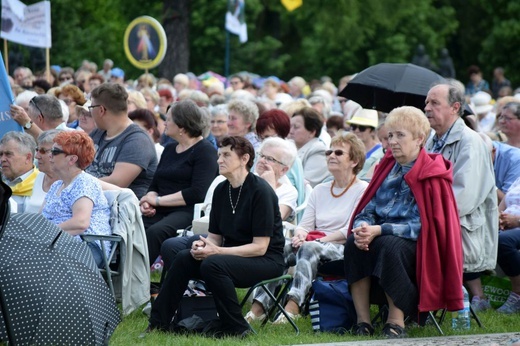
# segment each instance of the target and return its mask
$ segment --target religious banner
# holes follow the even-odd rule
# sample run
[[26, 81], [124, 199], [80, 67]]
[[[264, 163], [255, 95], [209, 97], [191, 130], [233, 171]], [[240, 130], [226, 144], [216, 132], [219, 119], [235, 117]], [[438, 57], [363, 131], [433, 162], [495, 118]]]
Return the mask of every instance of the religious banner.
[[158, 66], [164, 58], [167, 47], [167, 41], [165, 32], [163, 27], [156, 19], [149, 16], [142, 16], [133, 20], [126, 29], [124, 39], [124, 48], [126, 56], [132, 64], [138, 68], [146, 70]]
[[51, 48], [52, 41], [51, 36], [51, 20], [50, 1], [44, 1], [28, 6], [17, 0], [2, 0], [1, 25], [0, 37], [7, 40], [27, 46], [43, 48]]

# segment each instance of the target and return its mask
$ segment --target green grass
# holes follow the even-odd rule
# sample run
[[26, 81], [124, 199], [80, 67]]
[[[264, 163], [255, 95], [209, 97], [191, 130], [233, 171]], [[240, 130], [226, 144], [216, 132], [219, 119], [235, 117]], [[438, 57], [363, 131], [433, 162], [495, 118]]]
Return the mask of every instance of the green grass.
[[[260, 329], [260, 322], [252, 325], [258, 333], [249, 337], [245, 340], [238, 340], [231, 338], [216, 340], [193, 335], [187, 336], [180, 336], [159, 332], [152, 332], [143, 339], [137, 338], [147, 327], [147, 318], [139, 309], [123, 319], [111, 339], [110, 345], [222, 345], [276, 345], [322, 343], [343, 342], [361, 340], [372, 340], [382, 338], [376, 335], [372, 338], [355, 337], [350, 335], [338, 335], [327, 333], [314, 333], [308, 316], [296, 321], [301, 333], [297, 336], [290, 325], [272, 325], [268, 324]], [[471, 319], [471, 327], [469, 331], [455, 333], [451, 328], [451, 314], [448, 313], [442, 327], [445, 335], [480, 334], [515, 332], [520, 330], [520, 319], [518, 315], [504, 316], [492, 311], [486, 311], [478, 314], [485, 328], [479, 328], [475, 320]], [[432, 325], [423, 327], [411, 327], [407, 329], [409, 337], [435, 337], [440, 335]], [[245, 294], [245, 290], [238, 290], [239, 297]]]

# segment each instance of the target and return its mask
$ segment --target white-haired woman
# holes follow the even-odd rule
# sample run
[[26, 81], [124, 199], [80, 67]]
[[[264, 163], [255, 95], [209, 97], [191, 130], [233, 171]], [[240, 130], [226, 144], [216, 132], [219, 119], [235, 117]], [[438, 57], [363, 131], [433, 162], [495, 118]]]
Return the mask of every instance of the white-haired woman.
[[233, 136], [242, 136], [250, 141], [256, 152], [261, 144], [255, 132], [256, 124], [259, 114], [258, 107], [253, 102], [239, 99], [229, 101], [228, 108], [229, 115], [227, 124], [228, 126], [228, 135]]

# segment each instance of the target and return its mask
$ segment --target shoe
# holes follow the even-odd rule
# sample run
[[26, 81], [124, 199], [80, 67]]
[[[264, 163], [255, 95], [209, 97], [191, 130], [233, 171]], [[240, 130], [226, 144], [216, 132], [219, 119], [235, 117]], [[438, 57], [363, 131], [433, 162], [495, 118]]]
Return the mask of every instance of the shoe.
[[517, 294], [513, 292], [511, 292], [507, 300], [501, 307], [496, 310], [497, 312], [505, 314], [511, 314], [520, 312], [520, 295]]
[[374, 330], [373, 326], [368, 323], [364, 322], [362, 322], [357, 324], [352, 327], [351, 334], [358, 336], [370, 336], [374, 334]]
[[407, 334], [404, 328], [396, 324], [390, 323], [386, 323], [383, 328], [382, 331], [383, 336], [384, 336], [389, 339], [394, 339], [403, 338], [407, 337]]
[[[276, 320], [271, 323], [274, 324], [284, 324], [289, 323], [289, 322], [286, 317], [283, 313], [280, 313], [276, 319]], [[298, 314], [293, 314], [289, 312], [286, 312], [289, 317], [294, 321], [298, 319], [301, 316]]]
[[145, 306], [142, 311], [142, 313], [149, 317], [150, 317], [152, 307], [151, 302], [148, 302]]
[[251, 311], [249, 311], [244, 318], [249, 323], [253, 322], [254, 321], [262, 321], [266, 318], [266, 314], [264, 313], [259, 316], [257, 316]]
[[490, 301], [486, 298], [481, 298], [478, 296], [473, 296], [472, 300], [471, 301], [471, 306], [473, 310], [475, 313], [491, 309]]

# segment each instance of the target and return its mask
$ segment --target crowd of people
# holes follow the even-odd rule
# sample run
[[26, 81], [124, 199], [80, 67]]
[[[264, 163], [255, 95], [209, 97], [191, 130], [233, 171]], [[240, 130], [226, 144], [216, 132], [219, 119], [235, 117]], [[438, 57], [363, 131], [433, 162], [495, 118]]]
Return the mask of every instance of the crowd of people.
[[[189, 279], [203, 279], [213, 295], [220, 319], [206, 329], [207, 335], [244, 337], [251, 333], [248, 322], [265, 319], [272, 302], [261, 292], [255, 295], [250, 311], [243, 317], [234, 287], [248, 287], [284, 273], [288, 256], [295, 256], [294, 279], [284, 306], [290, 318], [299, 318], [320, 264], [342, 260], [358, 317], [352, 332], [357, 335], [373, 335], [369, 304], [386, 303], [390, 309], [382, 333], [390, 339], [406, 336], [405, 317], [417, 318], [419, 312], [441, 309], [458, 310], [463, 308], [462, 285], [468, 289], [474, 311], [492, 309], [479, 278], [500, 266], [512, 283], [511, 295], [497, 312], [507, 314], [520, 312], [520, 93], [515, 95], [501, 68], [495, 68], [493, 83], [486, 83], [478, 66], [469, 67], [467, 85], [453, 79], [430, 87], [423, 110], [403, 105], [388, 114], [363, 108], [354, 101], [337, 95], [354, 76], [342, 77], [337, 88], [329, 78], [308, 82], [298, 75], [286, 82], [276, 77], [256, 78], [244, 72], [225, 79], [215, 74], [178, 74], [171, 80], [144, 73], [135, 80], [125, 79], [125, 72], [107, 59], [100, 71], [88, 60], [78, 69], [54, 66], [49, 76], [34, 76], [28, 67], [17, 67], [10, 82], [16, 99], [10, 110], [12, 119], [22, 126], [25, 132], [9, 132], [0, 139], [1, 179], [12, 188], [11, 211], [39, 213], [75, 238], [81, 234], [110, 234], [109, 209], [103, 190], [130, 188], [137, 196], [146, 232], [150, 264], [162, 256], [167, 274], [151, 309], [149, 330], [168, 330]], [[176, 231], [191, 226], [195, 205], [209, 197], [212, 202], [207, 236], [179, 238]], [[102, 263], [100, 243], [88, 243], [97, 264]], [[283, 224], [293, 224], [293, 234], [284, 233]], [[287, 317], [281, 313], [274, 323], [287, 323]], [[296, 213], [297, 206], [306, 202], [303, 214]], [[305, 196], [306, 186], [312, 187], [312, 194]]]

